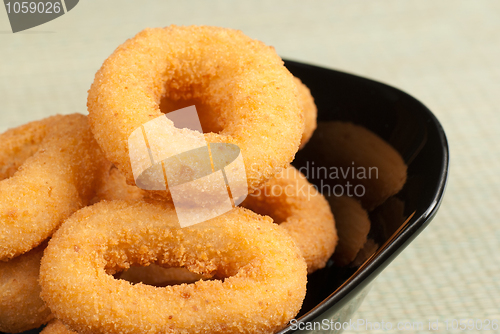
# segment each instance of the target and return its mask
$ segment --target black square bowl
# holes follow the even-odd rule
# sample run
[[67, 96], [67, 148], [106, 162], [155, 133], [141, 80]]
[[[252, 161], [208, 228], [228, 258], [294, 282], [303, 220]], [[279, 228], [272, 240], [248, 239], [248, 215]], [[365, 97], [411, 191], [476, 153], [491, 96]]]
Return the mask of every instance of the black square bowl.
[[[318, 108], [318, 122], [337, 121], [351, 122], [363, 126], [376, 134], [392, 145], [401, 155], [408, 167], [406, 184], [395, 197], [404, 204], [404, 218], [395, 220], [372, 212], [370, 216], [372, 224], [370, 235], [380, 246], [374, 254], [358, 267], [338, 268], [330, 261], [325, 268], [314, 273], [308, 277], [307, 295], [302, 309], [295, 322], [278, 333], [341, 333], [341, 325], [347, 322], [358, 308], [369, 290], [371, 281], [430, 223], [436, 213], [442, 200], [447, 179], [449, 156], [447, 141], [442, 127], [434, 115], [420, 102], [406, 93], [382, 83], [350, 74], [292, 61], [285, 61], [285, 66], [309, 87]], [[294, 164], [298, 169], [316, 158], [308, 152], [306, 144], [305, 149], [298, 152]], [[306, 330], [305, 323], [310, 322], [319, 326], [325, 319], [329, 324], [338, 323], [336, 330], [331, 324], [328, 329]], [[326, 153], [334, 148], [325, 141], [319, 149]], [[384, 210], [374, 210], [380, 212], [390, 212], [390, 206]], [[322, 135], [317, 130], [313, 136]]]

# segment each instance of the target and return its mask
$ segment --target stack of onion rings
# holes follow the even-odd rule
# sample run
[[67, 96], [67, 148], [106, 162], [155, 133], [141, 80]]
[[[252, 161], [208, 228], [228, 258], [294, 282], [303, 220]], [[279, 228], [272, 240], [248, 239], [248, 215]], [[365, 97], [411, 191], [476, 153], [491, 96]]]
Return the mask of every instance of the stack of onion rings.
[[[57, 116], [10, 130], [0, 137], [0, 191], [10, 195], [0, 199], [0, 260], [11, 260], [0, 264], [0, 330], [15, 331], [33, 328], [53, 318], [42, 334], [169, 332], [194, 333], [271, 333], [282, 329], [300, 310], [305, 294], [307, 274], [325, 267], [337, 244], [337, 232], [332, 213], [325, 198], [294, 168], [289, 165], [297, 151], [309, 141], [316, 127], [317, 110], [309, 89], [287, 71], [273, 49], [234, 30], [211, 27], [171, 27], [161, 29], [146, 29], [119, 47], [105, 62], [97, 73], [88, 98], [90, 129], [83, 115]], [[205, 135], [199, 134], [205, 145], [209, 142], [212, 172], [231, 155], [231, 145], [241, 153], [248, 182], [241, 182], [250, 195], [243, 204], [258, 213], [242, 208], [236, 208], [217, 217], [182, 229], [169, 191], [146, 191], [136, 187], [129, 152], [129, 136], [137, 129], [147, 130], [144, 125], [187, 101], [195, 101]], [[153, 163], [151, 141], [177, 146], [160, 132], [157, 137], [145, 137]], [[24, 254], [52, 235], [39, 266], [44, 245]], [[215, 185], [208, 184], [200, 193], [216, 191]], [[218, 145], [228, 145], [228, 152], [214, 151]], [[167, 119], [167, 130], [176, 132], [173, 122]], [[15, 288], [21, 283], [31, 285], [22, 291]], [[179, 172], [189, 174], [181, 163]], [[183, 204], [191, 209], [191, 198]], [[30, 198], [36, 205], [26, 205]], [[5, 271], [16, 266], [22, 269]], [[163, 165], [163, 175], [169, 170]], [[102, 150], [110, 161], [105, 161]]]

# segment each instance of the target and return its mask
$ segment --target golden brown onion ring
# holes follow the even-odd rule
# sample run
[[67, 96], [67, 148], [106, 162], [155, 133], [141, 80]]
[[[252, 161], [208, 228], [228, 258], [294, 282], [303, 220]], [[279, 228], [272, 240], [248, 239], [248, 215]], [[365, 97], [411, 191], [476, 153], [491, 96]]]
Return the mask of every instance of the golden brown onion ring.
[[[146, 29], [117, 48], [97, 73], [90, 90], [87, 103], [92, 130], [108, 159], [122, 171], [130, 184], [135, 184], [129, 155], [128, 140], [130, 135], [144, 124], [161, 116], [160, 103], [163, 98], [174, 99], [197, 99], [208, 106], [210, 115], [201, 118], [213, 119], [211, 128], [205, 129], [205, 141], [212, 143], [229, 143], [237, 145], [242, 151], [250, 194], [292, 161], [297, 151], [304, 128], [304, 117], [298, 101], [297, 87], [291, 75], [273, 48], [250, 38], [236, 30], [204, 26], [171, 27]], [[164, 138], [160, 137], [153, 140], [161, 143]], [[165, 138], [170, 145], [178, 145]], [[170, 122], [168, 126], [170, 131], [174, 126]]]
[[[284, 327], [300, 310], [306, 287], [306, 264], [290, 236], [270, 219], [241, 208], [236, 208], [217, 218], [187, 228], [179, 228], [174, 211], [153, 204], [113, 201], [98, 203], [77, 212], [66, 221], [51, 239], [42, 260], [40, 275], [41, 295], [54, 314], [73, 330], [82, 333], [163, 333], [167, 332], [192, 333], [269, 333]], [[148, 265], [152, 263], [173, 267], [183, 267], [198, 274], [212, 274], [221, 279], [165, 287], [161, 288], [114, 279], [110, 274], [121, 271], [133, 264]]]
[[[31, 250], [49, 237], [65, 218], [88, 203], [93, 195], [94, 183], [97, 173], [104, 158], [92, 135], [86, 117], [78, 114], [63, 116], [56, 116], [34, 124], [20, 127], [24, 129], [36, 128], [38, 132], [34, 137], [44, 137], [34, 139], [36, 151], [30, 158], [26, 157], [35, 150], [18, 144], [23, 151], [21, 155], [24, 160], [16, 172], [12, 174], [12, 168], [7, 168], [10, 177], [0, 181], [0, 260], [7, 260]], [[11, 137], [17, 130], [12, 130], [0, 135], [0, 152], [7, 152], [15, 159], [17, 150], [10, 150], [8, 141], [4, 144], [2, 136]], [[28, 147], [31, 141], [22, 139]], [[15, 166], [21, 163], [16, 161]]]

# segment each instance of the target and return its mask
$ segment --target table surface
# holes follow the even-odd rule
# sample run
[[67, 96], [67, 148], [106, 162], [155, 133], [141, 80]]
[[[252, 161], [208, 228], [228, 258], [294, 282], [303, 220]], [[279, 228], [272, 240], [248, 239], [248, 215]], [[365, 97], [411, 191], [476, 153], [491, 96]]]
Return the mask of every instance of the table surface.
[[427, 105], [443, 124], [450, 143], [451, 159], [450, 177], [445, 199], [438, 215], [426, 230], [380, 275], [362, 306], [353, 318], [377, 322], [424, 321], [440, 319], [440, 331], [445, 331], [443, 321], [463, 318], [500, 319], [500, 233], [498, 221], [500, 214], [500, 64], [500, 1], [423, 0], [352, 1], [248, 1], [244, 2], [218, 1], [188, 1], [86, 0], [62, 17], [30, 30], [12, 34], [5, 10], [0, 10], [0, 130], [57, 113], [86, 113], [86, 96], [95, 72], [118, 45], [144, 28], [171, 25], [204, 24], [235, 28], [274, 47], [282, 57], [342, 70], [382, 81], [406, 91]]

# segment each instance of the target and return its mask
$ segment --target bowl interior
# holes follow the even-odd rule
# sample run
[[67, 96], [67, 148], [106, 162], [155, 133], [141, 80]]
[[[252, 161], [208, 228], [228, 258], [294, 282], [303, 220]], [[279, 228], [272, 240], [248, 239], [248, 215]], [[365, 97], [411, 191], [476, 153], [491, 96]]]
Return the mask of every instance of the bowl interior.
[[[374, 255], [359, 267], [339, 268], [330, 260], [327, 267], [312, 274], [308, 279], [307, 295], [300, 313], [297, 317], [304, 321], [316, 318], [322, 313], [338, 304], [342, 307], [348, 299], [352, 298], [366, 285], [426, 226], [437, 210], [445, 187], [448, 165], [448, 148], [444, 133], [438, 121], [426, 107], [408, 94], [387, 85], [346, 73], [291, 61], [285, 61], [285, 66], [309, 87], [318, 108], [318, 122], [335, 121], [346, 121], [366, 127], [389, 143], [400, 153], [408, 167], [408, 176], [405, 187], [393, 197], [404, 204], [404, 217], [396, 217], [390, 214], [392, 204], [389, 200], [369, 214], [372, 225], [369, 237], [375, 240], [381, 246]], [[298, 152], [293, 164], [298, 168], [317, 160], [317, 156], [311, 155], [306, 144], [304, 149]], [[333, 149], [326, 141], [319, 149], [327, 152]], [[320, 135], [317, 129], [314, 136]], [[314, 184], [318, 180], [310, 180]]]

